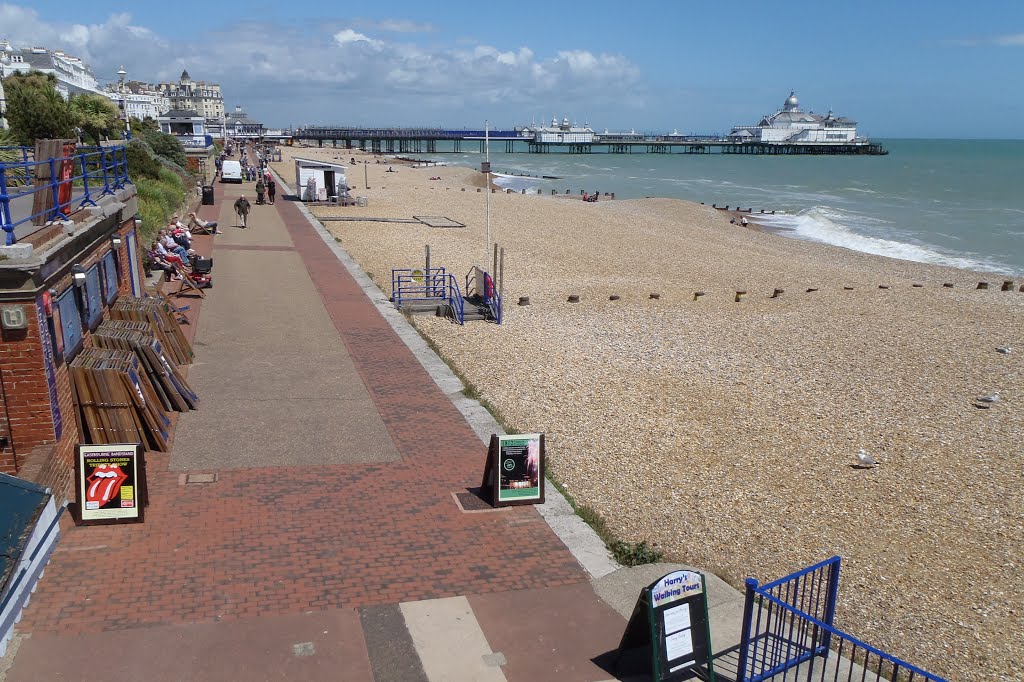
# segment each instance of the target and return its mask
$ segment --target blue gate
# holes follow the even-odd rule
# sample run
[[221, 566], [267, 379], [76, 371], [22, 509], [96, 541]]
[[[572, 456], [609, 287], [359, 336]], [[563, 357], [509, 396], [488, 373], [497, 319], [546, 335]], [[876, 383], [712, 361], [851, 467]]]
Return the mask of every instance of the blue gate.
[[890, 680], [894, 682], [947, 682], [942, 679], [860, 641], [834, 627], [835, 610], [839, 583], [840, 557], [836, 556], [763, 586], [753, 579], [746, 581], [746, 596], [737, 669], [739, 682], [761, 682], [774, 679], [841, 682]]

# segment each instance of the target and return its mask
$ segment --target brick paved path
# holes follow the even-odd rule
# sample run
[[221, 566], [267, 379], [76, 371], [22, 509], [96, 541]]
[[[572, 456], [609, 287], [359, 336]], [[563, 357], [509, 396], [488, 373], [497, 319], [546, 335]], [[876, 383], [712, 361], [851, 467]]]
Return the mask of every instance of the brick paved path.
[[[298, 614], [333, 608], [352, 608], [464, 594], [553, 587], [586, 582], [587, 576], [533, 508], [523, 507], [482, 514], [462, 514], [450, 494], [478, 484], [486, 449], [292, 203], [279, 200], [276, 206], [254, 206], [249, 230], [218, 237], [225, 245], [247, 239], [231, 253], [260, 255], [260, 244], [296, 249], [304, 265], [287, 276], [311, 280], [336, 333], [323, 342], [348, 353], [401, 459], [389, 463], [290, 466], [283, 452], [280, 466], [219, 469], [217, 483], [181, 485], [182, 472], [171, 469], [172, 454], [149, 453], [150, 504], [144, 525], [74, 528], [66, 532], [18, 630], [23, 633], [70, 635], [161, 624], [208, 623], [258, 616]], [[202, 362], [203, 340], [220, 320], [203, 318], [198, 322], [197, 360]], [[288, 436], [298, 449], [319, 439], [320, 433], [305, 428]], [[226, 190], [219, 215], [223, 225], [233, 223], [230, 206], [238, 190]], [[215, 286], [205, 304], [233, 290], [214, 268]], [[178, 430], [219, 427], [183, 416]], [[198, 384], [210, 366], [196, 363], [188, 378]], [[201, 411], [220, 399], [215, 387], [202, 396]], [[302, 379], [283, 374], [274, 378], [283, 387]], [[286, 432], [295, 426], [284, 419], [272, 427]], [[240, 363], [267, 359], [238, 357]], [[257, 440], [244, 447], [261, 448]]]

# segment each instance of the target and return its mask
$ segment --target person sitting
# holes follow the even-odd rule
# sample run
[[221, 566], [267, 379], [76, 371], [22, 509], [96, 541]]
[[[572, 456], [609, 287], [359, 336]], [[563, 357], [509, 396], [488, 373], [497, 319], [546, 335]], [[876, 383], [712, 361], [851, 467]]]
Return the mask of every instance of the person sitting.
[[[147, 252], [147, 257], [149, 261], [151, 269], [163, 271], [169, 280], [181, 279], [177, 274], [175, 267], [165, 256], [160, 253], [160, 246], [159, 242], [153, 242], [151, 246], [151, 250]], [[167, 250], [164, 250], [165, 255]]]
[[154, 243], [154, 251], [159, 258], [173, 266], [178, 265], [184, 267], [188, 260], [187, 255], [183, 258], [180, 254], [169, 252], [164, 244], [159, 240]]
[[189, 258], [189, 251], [181, 245], [176, 242], [166, 229], [158, 231], [158, 240], [167, 252], [178, 256], [183, 262], [188, 262]]
[[745, 227], [746, 226], [748, 226], [749, 222], [745, 215], [743, 216], [741, 220], [741, 225]]
[[188, 226], [195, 233], [220, 234], [223, 232], [218, 230], [218, 221], [208, 221], [198, 218], [195, 212], [190, 212], [189, 215], [190, 220]]

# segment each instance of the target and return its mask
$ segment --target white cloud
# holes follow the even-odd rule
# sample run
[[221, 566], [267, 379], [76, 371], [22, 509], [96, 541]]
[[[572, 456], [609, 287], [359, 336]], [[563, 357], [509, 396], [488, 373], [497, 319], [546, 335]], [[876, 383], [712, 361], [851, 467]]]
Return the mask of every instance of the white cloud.
[[996, 45], [1003, 46], [1024, 46], [1024, 33], [1017, 33], [1019, 34], [1014, 34], [999, 36], [995, 37], [992, 42]]
[[383, 44], [380, 41], [374, 40], [363, 34], [349, 29], [344, 29], [334, 34], [334, 38], [335, 42], [342, 46], [353, 43], [366, 43], [374, 47], [379, 47]]
[[433, 29], [426, 25], [392, 19], [375, 24], [376, 28], [398, 34], [398, 40], [376, 38], [350, 27], [331, 26], [304, 30], [256, 21], [216, 27], [188, 39], [170, 38], [138, 24], [127, 13], [114, 13], [98, 24], [65, 24], [43, 21], [35, 11], [0, 3], [1, 32], [19, 48], [34, 44], [67, 51], [90, 63], [101, 82], [113, 80], [121, 63], [132, 78], [154, 82], [176, 81], [185, 68], [194, 79], [221, 83], [229, 110], [239, 103], [253, 116], [271, 125], [305, 122], [396, 125], [461, 124], [506, 115], [508, 126], [523, 122], [539, 111], [557, 111], [581, 117], [616, 106], [641, 107], [648, 98], [638, 69], [624, 56], [568, 49], [540, 56], [527, 46], [499, 47], [474, 43], [463, 47], [418, 45], [402, 38], [405, 34]]

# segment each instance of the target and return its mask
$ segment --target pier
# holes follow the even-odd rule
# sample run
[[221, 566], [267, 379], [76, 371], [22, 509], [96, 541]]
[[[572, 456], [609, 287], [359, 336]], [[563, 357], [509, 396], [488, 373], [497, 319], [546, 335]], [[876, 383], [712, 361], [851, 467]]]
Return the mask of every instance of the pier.
[[739, 141], [720, 136], [645, 135], [596, 135], [593, 142], [541, 142], [516, 130], [497, 130], [487, 133], [483, 130], [426, 128], [360, 128], [327, 126], [295, 129], [291, 134], [292, 141], [316, 142], [322, 148], [325, 142], [348, 149], [360, 148], [373, 153], [457, 153], [474, 150], [484, 153], [488, 138], [491, 144], [507, 153], [630, 154], [635, 153], [664, 154], [816, 155], [884, 155], [889, 152], [880, 144], [864, 139], [839, 143], [786, 143]]

